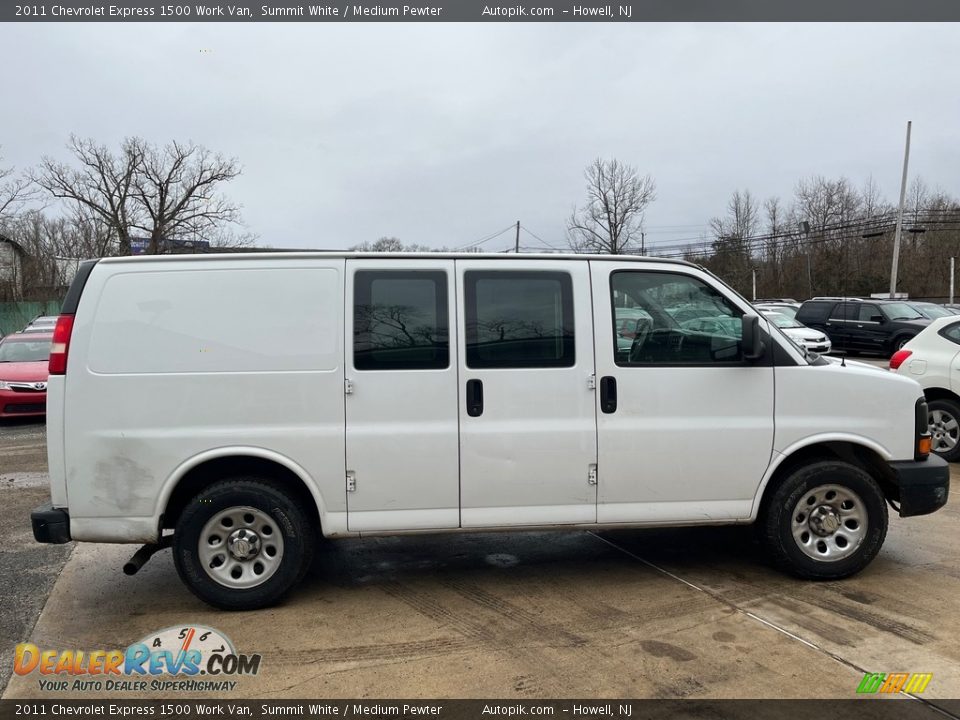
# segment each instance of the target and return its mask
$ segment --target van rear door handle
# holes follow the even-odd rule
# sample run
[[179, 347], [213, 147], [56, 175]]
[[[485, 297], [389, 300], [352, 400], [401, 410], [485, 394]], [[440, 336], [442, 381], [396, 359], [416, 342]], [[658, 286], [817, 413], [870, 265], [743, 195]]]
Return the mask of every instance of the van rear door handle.
[[612, 376], [603, 376], [600, 382], [600, 403], [601, 411], [606, 414], [610, 414], [615, 412], [617, 408], [617, 384], [616, 379]]
[[478, 379], [472, 379], [467, 381], [466, 390], [467, 415], [471, 417], [477, 417], [483, 414], [483, 388], [482, 381]]

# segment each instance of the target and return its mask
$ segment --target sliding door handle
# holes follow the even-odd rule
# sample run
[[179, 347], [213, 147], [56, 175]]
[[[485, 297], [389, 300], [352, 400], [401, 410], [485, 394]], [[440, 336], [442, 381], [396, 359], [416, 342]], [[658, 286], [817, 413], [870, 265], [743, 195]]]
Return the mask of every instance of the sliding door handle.
[[612, 376], [603, 376], [600, 382], [600, 406], [603, 413], [609, 414], [614, 413], [617, 409], [617, 380]]
[[477, 417], [483, 414], [483, 385], [481, 380], [477, 379], [470, 379], [466, 385], [466, 396], [467, 414], [471, 417]]

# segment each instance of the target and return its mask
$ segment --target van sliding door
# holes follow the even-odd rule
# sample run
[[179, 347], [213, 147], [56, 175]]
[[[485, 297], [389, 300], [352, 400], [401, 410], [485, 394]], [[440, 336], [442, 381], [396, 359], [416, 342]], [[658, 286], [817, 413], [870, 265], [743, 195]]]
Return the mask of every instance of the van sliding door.
[[596, 418], [592, 377], [594, 371], [593, 330], [588, 262], [513, 260], [457, 260], [459, 393], [462, 527], [480, 527], [594, 523], [596, 519]]

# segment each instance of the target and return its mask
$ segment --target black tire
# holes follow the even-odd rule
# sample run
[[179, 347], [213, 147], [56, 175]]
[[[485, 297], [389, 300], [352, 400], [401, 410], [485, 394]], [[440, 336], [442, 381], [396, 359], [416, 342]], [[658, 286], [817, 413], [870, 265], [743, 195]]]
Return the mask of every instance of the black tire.
[[[197, 597], [215, 607], [227, 610], [252, 610], [275, 604], [302, 579], [311, 564], [315, 545], [316, 532], [293, 497], [279, 485], [268, 480], [249, 477], [240, 477], [217, 482], [195, 496], [182, 513], [176, 525], [173, 543], [173, 553], [176, 567], [181, 579]], [[251, 576], [250, 582], [260, 582], [252, 587], [228, 587], [212, 577], [201, 560], [201, 536], [206, 525], [233, 508], [253, 508], [272, 527], [270, 535], [263, 533], [263, 538], [274, 538], [282, 541], [274, 567], [266, 580], [260, 581]], [[248, 559], [252, 573], [256, 557]], [[264, 539], [263, 552], [271, 550]], [[249, 572], [245, 564], [242, 573]]]
[[[956, 426], [960, 421], [960, 404], [953, 400], [944, 398], [928, 401], [929, 429], [932, 437], [934, 453], [948, 461], [952, 462], [960, 459], [960, 427], [948, 427], [951, 423]], [[938, 445], [942, 447], [949, 444], [949, 440], [954, 442], [953, 447], [938, 450]]]
[[[761, 538], [776, 566], [803, 579], [831, 580], [849, 577], [866, 567], [878, 553], [886, 535], [888, 524], [888, 511], [884, 495], [872, 477], [861, 468], [846, 462], [829, 460], [817, 462], [794, 470], [774, 489], [773, 493], [766, 501], [759, 521]], [[820, 506], [807, 506], [805, 501], [820, 487], [842, 488], [853, 494], [859, 503], [858, 517], [864, 517], [865, 528], [856, 520], [862, 531], [856, 545], [849, 543], [842, 549], [836, 545], [853, 533], [841, 527], [829, 537], [822, 538], [815, 532], [807, 532], [810, 543], [804, 551], [800, 539], [794, 536], [794, 528], [802, 533], [802, 524], [796, 521], [806, 516], [808, 525], [812, 525], [813, 512], [793, 514], [800, 508], [818, 510]], [[842, 555], [837, 559], [830, 560], [811, 557], [808, 552], [819, 555], [816, 545], [828, 547], [827, 543]], [[838, 509], [837, 518], [844, 517]]]
[[907, 335], [901, 335], [893, 339], [892, 345], [893, 353], [902, 349], [904, 345], [911, 341], [915, 336]]

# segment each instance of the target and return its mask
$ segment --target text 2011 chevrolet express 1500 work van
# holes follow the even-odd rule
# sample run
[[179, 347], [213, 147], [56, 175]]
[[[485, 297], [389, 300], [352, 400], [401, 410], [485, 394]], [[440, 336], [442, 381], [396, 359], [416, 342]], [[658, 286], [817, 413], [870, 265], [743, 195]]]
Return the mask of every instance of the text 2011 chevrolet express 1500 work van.
[[611, 256], [376, 255], [307, 252], [111, 259], [83, 263], [67, 297], [53, 337], [47, 405], [51, 503], [31, 515], [37, 541], [144, 543], [125, 570], [133, 573], [155, 549], [171, 543], [178, 574], [199, 598], [223, 608], [256, 608], [276, 601], [304, 575], [320, 535], [331, 538], [377, 534], [559, 527], [574, 528], [757, 523], [776, 563], [805, 578], [842, 578], [860, 570], [876, 555], [886, 535], [888, 502], [903, 516], [931, 513], [948, 500], [948, 466], [930, 453], [926, 404], [916, 382], [869, 367], [810, 356], [753, 312], [749, 303], [708, 272], [689, 263]]

